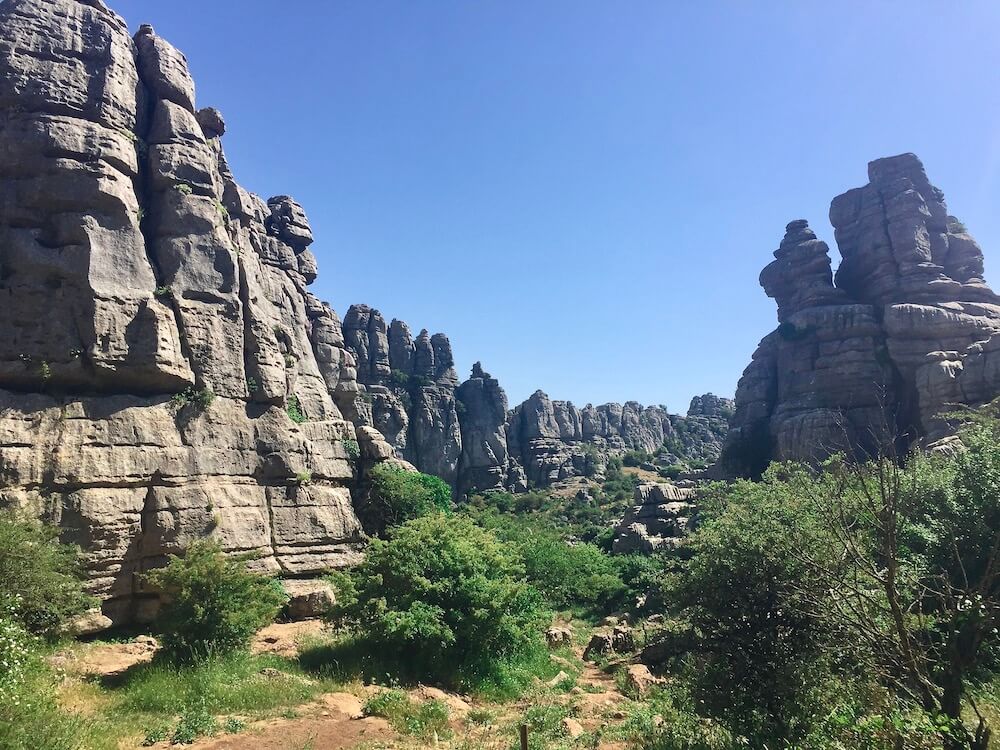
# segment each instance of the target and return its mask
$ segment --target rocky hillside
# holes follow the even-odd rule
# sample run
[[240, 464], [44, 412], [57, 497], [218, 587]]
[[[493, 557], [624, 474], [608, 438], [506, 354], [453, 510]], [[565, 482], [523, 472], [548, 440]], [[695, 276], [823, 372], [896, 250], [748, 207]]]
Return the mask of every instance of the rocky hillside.
[[902, 445], [931, 441], [948, 434], [948, 424], [939, 415], [957, 404], [982, 405], [1000, 392], [1000, 300], [984, 282], [983, 252], [961, 222], [949, 215], [942, 192], [930, 183], [920, 161], [911, 153], [870, 162], [867, 185], [834, 198], [829, 213], [842, 259], [834, 279], [827, 244], [818, 239], [805, 220], [791, 221], [773, 260], [759, 276], [765, 292], [777, 302], [779, 326], [762, 340], [739, 383], [733, 427], [719, 467], [728, 474], [755, 476], [773, 459], [817, 459], [844, 448], [867, 452], [894, 441]]
[[553, 401], [541, 390], [511, 410], [501, 384], [476, 362], [469, 379], [459, 385], [448, 336], [423, 330], [414, 338], [407, 323], [394, 319], [388, 325], [380, 312], [365, 305], [352, 305], [343, 321], [344, 346], [357, 364], [358, 391], [341, 403], [357, 424], [374, 426], [399, 456], [425, 472], [440, 476], [455, 487], [458, 495], [497, 489], [520, 491], [571, 477], [600, 473], [608, 457], [632, 451], [659, 455], [660, 464], [688, 468], [713, 462], [719, 455], [733, 409], [733, 401], [708, 394], [693, 399], [687, 416], [669, 414], [664, 407], [644, 407], [636, 402], [587, 405], [581, 409], [566, 401]]
[[145, 25], [130, 37], [126, 23], [99, 0], [1, 0], [0, 7], [0, 276], [0, 477], [0, 505], [20, 507], [54, 521], [86, 551], [92, 591], [105, 599], [104, 612], [114, 622], [148, 618], [157, 601], [143, 589], [140, 575], [195, 539], [211, 534], [228, 550], [256, 553], [259, 567], [302, 579], [357, 560], [366, 537], [353, 508], [365, 492], [367, 471], [379, 460], [415, 465], [452, 483], [459, 493], [526, 486], [593, 470], [610, 452], [671, 450], [677, 459], [716, 453], [722, 417], [701, 407], [689, 418], [633, 403], [577, 408], [538, 394], [510, 412], [502, 387], [477, 365], [470, 379], [459, 385], [447, 336], [418, 333], [364, 305], [351, 306], [344, 320], [308, 290], [318, 273], [310, 225], [300, 204], [285, 195], [262, 199], [238, 185], [221, 147], [226, 128], [221, 112], [199, 107], [185, 56]]

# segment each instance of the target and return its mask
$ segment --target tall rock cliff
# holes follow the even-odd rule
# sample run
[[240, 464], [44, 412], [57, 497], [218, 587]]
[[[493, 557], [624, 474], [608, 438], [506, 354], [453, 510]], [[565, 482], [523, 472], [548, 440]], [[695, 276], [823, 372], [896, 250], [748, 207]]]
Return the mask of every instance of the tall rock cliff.
[[834, 279], [827, 247], [802, 220], [791, 222], [772, 262], [761, 272], [760, 284], [777, 303], [779, 326], [762, 340], [738, 385], [734, 422], [719, 466], [726, 474], [755, 476], [772, 460], [816, 460], [842, 449], [868, 454], [889, 439], [903, 446], [946, 436], [950, 426], [939, 415], [957, 404], [978, 405], [1000, 395], [1000, 300], [985, 283], [982, 251], [960, 222], [948, 214], [942, 191], [931, 185], [918, 158], [910, 153], [871, 162], [868, 169], [869, 183], [835, 198], [829, 213], [842, 259]]
[[317, 273], [309, 224], [299, 204], [284, 195], [265, 201], [243, 190], [233, 178], [220, 145], [225, 126], [218, 111], [196, 108], [194, 86], [184, 56], [146, 25], [131, 39], [125, 23], [98, 0], [3, 0], [0, 8], [0, 256], [0, 505], [22, 507], [52, 519], [85, 551], [92, 591], [104, 598], [104, 612], [117, 622], [147, 615], [152, 602], [138, 576], [193, 540], [211, 534], [227, 549], [259, 553], [258, 567], [298, 578], [357, 561], [364, 538], [351, 501], [364, 465], [389, 454], [377, 432], [357, 429], [343, 414], [357, 402], [356, 368], [335, 313], [306, 289]]
[[361, 421], [375, 427], [395, 450], [397, 455], [423, 471], [440, 477], [454, 486], [458, 481], [458, 470], [462, 449], [462, 436], [455, 394], [458, 383], [450, 342], [445, 334], [430, 335], [425, 329], [414, 339], [407, 324], [395, 319], [387, 326], [380, 312], [365, 305], [353, 305], [346, 314], [343, 325], [345, 346], [357, 361], [357, 379], [361, 389], [357, 396], [355, 412]]

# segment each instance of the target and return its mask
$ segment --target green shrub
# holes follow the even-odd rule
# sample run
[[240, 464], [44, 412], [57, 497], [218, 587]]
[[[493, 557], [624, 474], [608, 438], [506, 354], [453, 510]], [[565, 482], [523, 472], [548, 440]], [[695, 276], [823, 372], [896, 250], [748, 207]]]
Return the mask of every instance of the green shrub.
[[642, 450], [628, 450], [622, 457], [622, 462], [624, 466], [631, 467], [638, 467], [642, 464], [648, 462], [651, 458], [650, 454]]
[[523, 538], [519, 545], [529, 581], [538, 589], [553, 607], [561, 609], [579, 606], [611, 609], [620, 602], [625, 592], [624, 584], [618, 574], [615, 561], [593, 544], [581, 543], [569, 544], [556, 536], [536, 534], [528, 538]]
[[377, 667], [404, 679], [433, 680], [447, 685], [486, 689], [490, 686], [500, 689], [518, 679], [514, 672], [538, 657], [542, 650], [541, 631], [550, 621], [537, 591], [523, 582], [524, 567], [515, 550], [465, 518], [433, 513], [392, 529], [388, 541], [374, 540], [363, 563], [355, 571], [333, 578], [338, 600], [330, 616], [336, 623], [353, 626], [364, 647], [383, 663]]
[[682, 473], [685, 471], [685, 466], [678, 464], [673, 464], [659, 469], [658, 474], [663, 478], [671, 480], [676, 479]]
[[371, 485], [368, 513], [375, 527], [383, 530], [433, 512], [448, 512], [451, 507], [451, 488], [440, 478], [422, 473], [408, 471], [383, 462], [375, 466], [370, 473]]
[[15, 618], [14, 606], [18, 600], [12, 596], [6, 606], [6, 611], [0, 611], [0, 705], [17, 705], [23, 700], [24, 696], [26, 674], [31, 660], [34, 644], [30, 635]]
[[171, 744], [190, 744], [200, 737], [213, 735], [218, 731], [218, 722], [209, 712], [203, 699], [186, 706], [175, 729], [171, 738]]
[[409, 376], [404, 372], [394, 368], [390, 373], [389, 379], [392, 384], [396, 386], [404, 389], [408, 387], [410, 380]]
[[289, 394], [286, 401], [286, 412], [291, 420], [297, 424], [301, 424], [307, 421], [307, 418], [301, 408], [298, 398], [293, 394]]
[[199, 409], [205, 409], [209, 407], [215, 398], [214, 392], [207, 388], [201, 389], [188, 388], [181, 392], [174, 394], [171, 398], [171, 403], [178, 408], [182, 408], [190, 404], [196, 405]]
[[794, 552], [804, 547], [821, 556], [829, 551], [829, 541], [821, 531], [816, 509], [801, 491], [815, 480], [806, 470], [789, 468], [790, 474], [779, 479], [786, 467], [773, 467], [762, 484], [743, 481], [717, 489], [703, 500], [704, 521], [687, 545], [693, 556], [681, 574], [673, 578], [674, 588], [666, 594], [688, 624], [694, 643], [691, 674], [694, 696], [710, 715], [725, 720], [730, 730], [769, 745], [798, 738], [817, 705], [810, 705], [818, 681], [829, 674], [824, 645], [833, 636], [807, 605], [807, 590], [814, 601], [824, 601], [826, 592], [810, 566]]
[[58, 529], [9, 511], [2, 511], [0, 515], [0, 602], [0, 614], [18, 623], [30, 633], [52, 640], [57, 638], [68, 620], [85, 611], [94, 604], [94, 599], [84, 594], [82, 589], [83, 573], [77, 548], [58, 542]]
[[166, 567], [147, 574], [146, 580], [162, 591], [165, 597], [159, 620], [164, 654], [175, 660], [186, 661], [248, 648], [252, 636], [261, 628], [271, 622], [288, 600], [277, 580], [247, 572], [246, 557], [227, 557], [215, 541], [199, 541], [189, 547], [184, 557], [173, 557]]
[[350, 459], [355, 460], [360, 457], [360, 447], [358, 441], [353, 439], [347, 439], [343, 441], [344, 448], [347, 455]]
[[420, 702], [413, 701], [402, 690], [386, 690], [375, 695], [366, 702], [364, 709], [366, 715], [385, 718], [397, 731], [429, 740], [435, 737], [447, 737], [450, 733], [448, 725], [449, 711], [448, 706], [439, 700], [431, 700]]

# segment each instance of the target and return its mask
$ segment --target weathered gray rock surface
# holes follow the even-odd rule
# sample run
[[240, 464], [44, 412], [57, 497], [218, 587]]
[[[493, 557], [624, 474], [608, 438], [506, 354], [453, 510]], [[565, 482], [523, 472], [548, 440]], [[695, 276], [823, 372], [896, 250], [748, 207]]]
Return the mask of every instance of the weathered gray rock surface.
[[212, 535], [228, 550], [258, 553], [257, 567], [299, 579], [359, 560], [364, 539], [351, 496], [363, 486], [363, 469], [393, 453], [378, 434], [356, 431], [357, 370], [335, 313], [306, 290], [316, 273], [311, 230], [301, 206], [285, 195], [265, 201], [240, 188], [222, 152], [223, 117], [216, 111], [195, 109], [195, 89], [184, 56], [146, 25], [131, 39], [125, 23], [98, 0], [4, 0], [0, 5], [0, 321], [0, 505], [25, 508], [57, 523], [86, 553], [91, 591], [103, 598], [103, 614], [116, 624], [145, 617], [156, 607], [140, 576], [195, 539]]
[[834, 280], [827, 248], [802, 219], [789, 224], [774, 261], [761, 272], [760, 283], [778, 305], [779, 327], [762, 340], [738, 385], [734, 423], [718, 468], [723, 474], [755, 476], [772, 460], [794, 459], [817, 460], [843, 448], [868, 454], [887, 440], [907, 445], [947, 436], [950, 425], [938, 416], [956, 404], [979, 405], [1000, 394], [1000, 301], [983, 280], [983, 254], [962, 224], [948, 214], [942, 192], [930, 184], [920, 160], [911, 153], [872, 161], [868, 167], [869, 183], [835, 198], [829, 213], [842, 259]]
[[450, 342], [446, 336], [439, 333], [432, 336], [424, 329], [414, 340], [408, 326], [400, 320], [393, 320], [388, 327], [380, 312], [365, 305], [352, 305], [344, 318], [343, 335], [347, 351], [353, 355], [357, 363], [357, 379], [360, 389], [355, 410], [362, 422], [376, 428], [395, 450], [397, 456], [425, 472], [439, 476], [454, 486], [458, 481], [458, 470], [462, 449], [462, 435], [455, 395], [458, 384]]
[[681, 488], [669, 483], [640, 484], [636, 489], [633, 504], [616, 526], [611, 550], [617, 554], [640, 553], [651, 553], [662, 547], [676, 547], [688, 531], [695, 510], [692, 500], [695, 492], [691, 489]]
[[527, 481], [534, 487], [575, 476], [588, 476], [602, 474], [608, 458], [632, 450], [661, 454], [664, 464], [697, 462], [710, 463], [717, 458], [728, 430], [733, 408], [732, 401], [709, 394], [693, 398], [687, 416], [671, 414], [662, 406], [645, 406], [633, 401], [578, 408], [568, 401], [552, 401], [543, 391], [538, 391], [509, 413], [506, 430], [511, 461], [522, 467]]

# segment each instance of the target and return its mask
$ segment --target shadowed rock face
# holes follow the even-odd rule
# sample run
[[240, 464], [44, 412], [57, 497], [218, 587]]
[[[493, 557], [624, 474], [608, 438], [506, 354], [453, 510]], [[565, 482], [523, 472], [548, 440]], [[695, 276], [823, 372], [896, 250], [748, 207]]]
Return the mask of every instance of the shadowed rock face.
[[306, 290], [316, 274], [309, 223], [300, 205], [285, 195], [266, 202], [239, 187], [226, 163], [220, 140], [226, 126], [217, 110], [195, 110], [195, 89], [184, 56], [145, 25], [132, 40], [125, 23], [98, 0], [5, 0], [0, 3], [0, 316], [0, 505], [25, 507], [56, 522], [85, 550], [92, 591], [104, 599], [104, 611], [116, 623], [149, 616], [154, 599], [144, 591], [138, 575], [198, 538], [211, 534], [228, 550], [259, 552], [258, 567], [298, 578], [357, 561], [364, 538], [351, 499], [365, 467], [392, 454], [377, 432], [355, 429], [358, 372], [335, 313]]
[[919, 160], [912, 153], [873, 161], [869, 166], [869, 183], [835, 198], [829, 213], [842, 259], [833, 284], [827, 246], [800, 220], [790, 223], [773, 262], [762, 271], [760, 283], [778, 305], [779, 327], [761, 341], [737, 388], [735, 420], [718, 468], [731, 475], [758, 475], [770, 460], [798, 459], [817, 460], [843, 448], [868, 453], [888, 439], [904, 444], [937, 439], [947, 434], [950, 426], [937, 416], [952, 404], [980, 405], [1000, 394], [1000, 301], [983, 280], [983, 253], [961, 223], [947, 214], [942, 191], [931, 185]]

